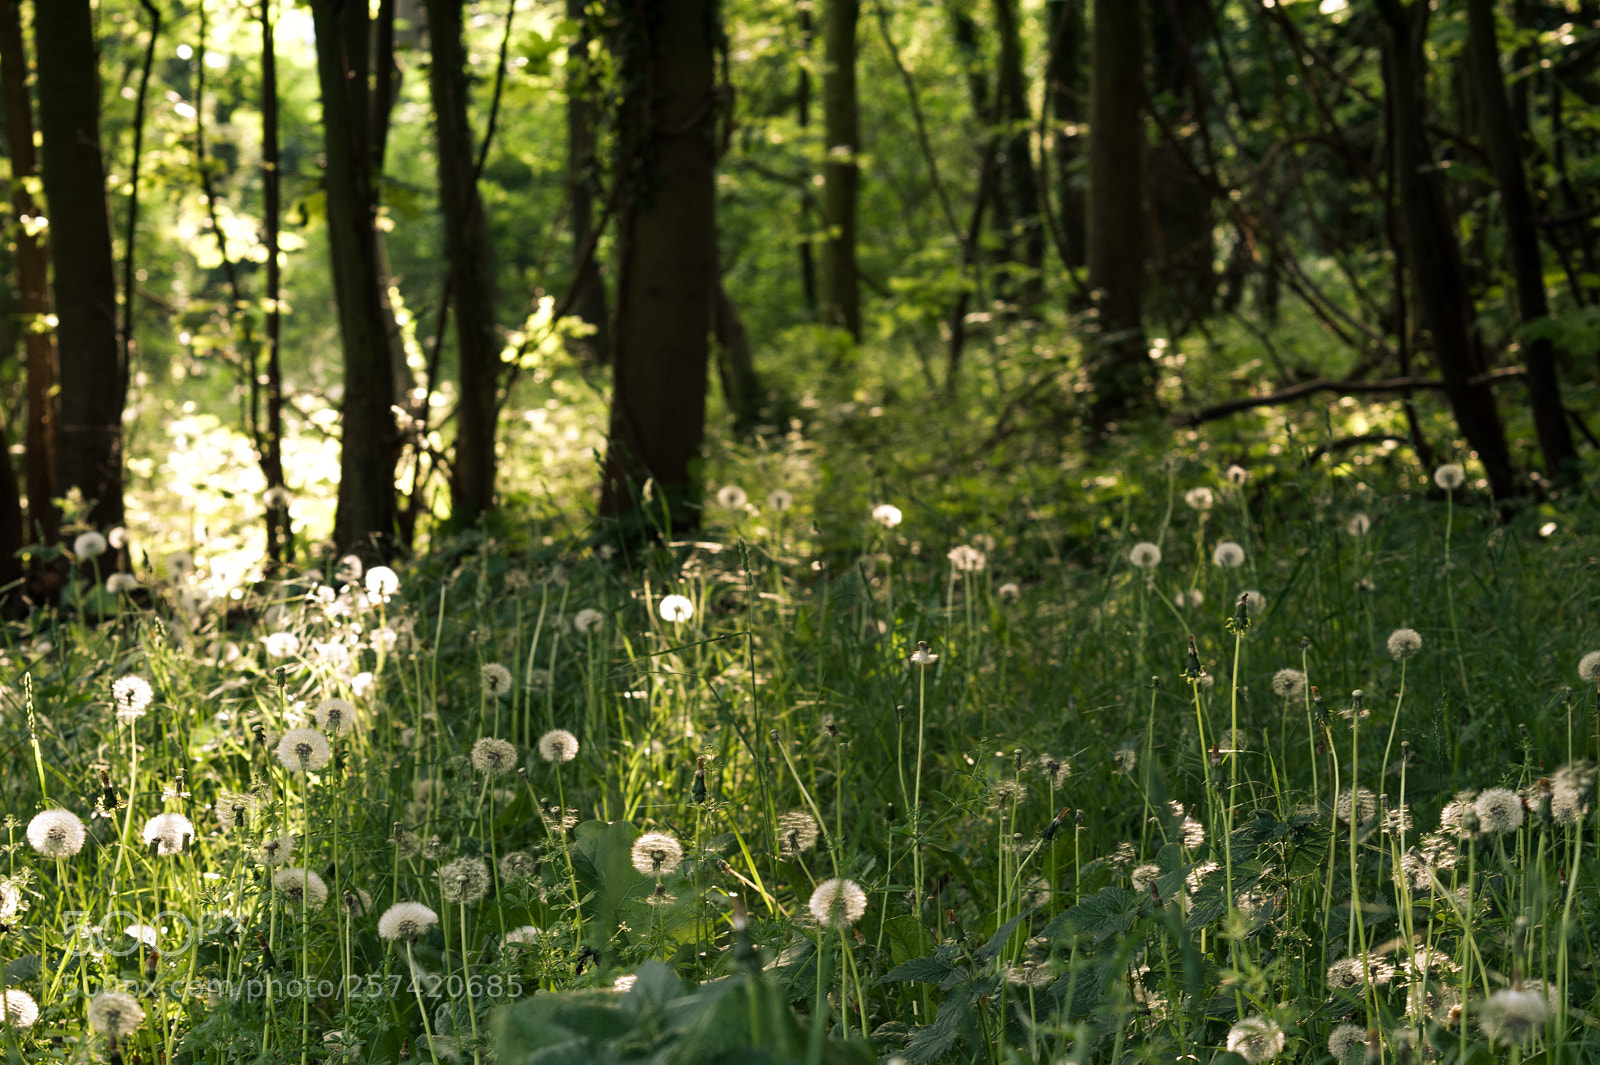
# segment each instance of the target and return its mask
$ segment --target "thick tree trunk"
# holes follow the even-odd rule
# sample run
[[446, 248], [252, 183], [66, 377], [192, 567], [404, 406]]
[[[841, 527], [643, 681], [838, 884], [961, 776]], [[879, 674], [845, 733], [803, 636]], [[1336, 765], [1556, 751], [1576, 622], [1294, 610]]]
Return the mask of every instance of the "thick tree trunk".
[[1009, 286], [1008, 297], [1015, 300], [1024, 314], [1032, 317], [1043, 296], [1043, 268], [1045, 237], [1041, 214], [1040, 183], [1032, 152], [1033, 116], [1030, 103], [1017, 0], [994, 0], [994, 17], [999, 46], [997, 74], [1000, 120], [1004, 127], [1002, 143], [1003, 190], [1012, 229], [1007, 238], [1011, 261], [1021, 268], [1020, 282]]
[[1151, 399], [1153, 383], [1142, 325], [1145, 210], [1145, 124], [1142, 102], [1144, 98], [1145, 0], [1095, 0], [1092, 36], [1092, 109], [1090, 139], [1088, 251], [1090, 286], [1097, 294], [1099, 334], [1090, 362], [1091, 424], [1097, 432]]
[[660, 533], [693, 528], [699, 521], [701, 486], [699, 458], [703, 436], [708, 348], [717, 284], [715, 225], [715, 57], [712, 45], [715, 0], [675, 0], [670, 4], [642, 6], [618, 32], [626, 82], [633, 86], [623, 114], [631, 156], [618, 170], [626, 174], [643, 167], [624, 201], [619, 234], [621, 250], [613, 356], [613, 397], [600, 514], [618, 521], [629, 538], [653, 527]]
[[61, 383], [57, 432], [57, 470], [60, 490], [78, 489], [91, 504], [87, 519], [98, 527], [111, 527], [123, 521], [122, 452], [122, 413], [128, 384], [118, 345], [116, 287], [99, 126], [100, 86], [90, 0], [38, 0], [34, 18], [44, 190], [52, 225], [50, 232], [54, 265], [54, 303], [58, 320], [56, 332]]
[[313, 0], [326, 162], [325, 183], [330, 254], [344, 357], [344, 383], [340, 485], [334, 535], [337, 549], [385, 558], [394, 551], [395, 507], [394, 475], [399, 443], [393, 410], [396, 389], [382, 296], [379, 290], [373, 207], [369, 98], [368, 18], [365, 0]]
[[57, 495], [56, 476], [55, 427], [57, 422], [55, 338], [43, 324], [50, 311], [48, 246], [39, 234], [31, 233], [28, 222], [42, 214], [28, 188], [28, 179], [37, 177], [34, 125], [27, 82], [28, 70], [20, 19], [20, 6], [10, 0], [0, 0], [0, 95], [3, 99], [7, 141], [13, 180], [9, 183], [14, 214], [19, 221], [13, 232], [17, 270], [18, 312], [21, 319], [26, 372], [27, 413], [25, 434], [28, 535], [42, 543], [54, 543], [59, 535], [59, 517], [53, 501]]
[[430, 86], [435, 114], [439, 184], [446, 234], [446, 252], [456, 324], [460, 391], [456, 418], [457, 428], [451, 486], [453, 520], [468, 526], [494, 505], [496, 400], [500, 346], [495, 320], [495, 281], [485, 215], [477, 186], [474, 141], [468, 121], [466, 55], [462, 40], [462, 0], [426, 0], [431, 53]]
[[828, 155], [824, 168], [824, 209], [828, 230], [823, 267], [822, 315], [825, 323], [845, 330], [859, 343], [861, 326], [857, 258], [858, 156], [860, 149], [856, 77], [857, 26], [860, 0], [824, 0], [824, 68], [823, 79], [824, 133]]
[[1046, 11], [1050, 28], [1050, 46], [1047, 69], [1048, 101], [1054, 121], [1052, 141], [1056, 192], [1060, 220], [1061, 240], [1067, 268], [1078, 269], [1086, 264], [1086, 200], [1081, 183], [1075, 181], [1073, 171], [1078, 166], [1084, 140], [1079, 131], [1087, 119], [1082, 71], [1082, 56], [1086, 34], [1084, 16], [1086, 0], [1048, 0]]
[[1378, 8], [1387, 26], [1385, 80], [1392, 107], [1395, 158], [1411, 285], [1418, 309], [1431, 334], [1433, 352], [1460, 430], [1484, 467], [1493, 495], [1504, 500], [1516, 493], [1516, 478], [1492, 390], [1487, 384], [1472, 381], [1488, 368], [1472, 324], [1475, 315], [1465, 276], [1458, 239], [1449, 216], [1423, 121], [1423, 102], [1419, 93], [1420, 49], [1429, 9], [1426, 0], [1406, 6], [1399, 0], [1378, 0]]
[[1158, 0], [1150, 9], [1152, 97], [1171, 101], [1164, 125], [1178, 132], [1173, 139], [1162, 138], [1149, 149], [1146, 176], [1152, 246], [1149, 250], [1150, 270], [1160, 282], [1157, 297], [1146, 302], [1161, 305], [1160, 312], [1147, 305], [1147, 313], [1166, 313], [1179, 327], [1209, 315], [1214, 303], [1216, 284], [1213, 241], [1212, 188], [1192, 160], [1203, 152], [1205, 123], [1204, 94], [1196, 90], [1197, 54], [1203, 50], [1211, 24], [1207, 0]]
[[[1468, 0], [1469, 34], [1469, 61], [1479, 110], [1481, 137], [1498, 181], [1509, 256], [1517, 290], [1519, 316], [1524, 326], [1549, 315], [1535, 207], [1529, 189], [1516, 129], [1501, 70], [1493, 0]], [[1553, 344], [1547, 336], [1528, 341], [1525, 350], [1530, 407], [1546, 469], [1553, 479], [1574, 471], [1579, 458], [1565, 413]]]
[[567, 0], [567, 16], [582, 28], [568, 52], [567, 73], [568, 173], [573, 261], [573, 313], [595, 330], [575, 343], [596, 364], [606, 359], [610, 351], [609, 320], [605, 287], [599, 268], [600, 258], [594, 251], [594, 207], [596, 184], [596, 146], [595, 109], [591, 99], [594, 83], [590, 70], [588, 23], [585, 14], [586, 0]]

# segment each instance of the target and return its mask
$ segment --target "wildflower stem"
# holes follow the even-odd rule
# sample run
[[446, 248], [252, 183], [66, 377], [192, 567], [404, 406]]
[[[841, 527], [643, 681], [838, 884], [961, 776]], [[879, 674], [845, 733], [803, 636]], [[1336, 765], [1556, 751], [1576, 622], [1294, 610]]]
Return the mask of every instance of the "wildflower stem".
[[409, 936], [406, 940], [406, 949], [408, 964], [408, 980], [414, 993], [422, 1020], [424, 1031], [433, 1065], [439, 1065], [435, 1043], [426, 1006], [422, 998], [421, 988], [417, 978], [417, 971], [413, 956], [412, 940]]

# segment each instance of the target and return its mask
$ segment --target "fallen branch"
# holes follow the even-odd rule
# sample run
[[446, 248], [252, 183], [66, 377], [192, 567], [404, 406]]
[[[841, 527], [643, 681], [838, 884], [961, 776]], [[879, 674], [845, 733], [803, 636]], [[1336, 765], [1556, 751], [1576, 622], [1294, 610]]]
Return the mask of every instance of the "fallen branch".
[[[1174, 415], [1174, 424], [1186, 427], [1225, 417], [1242, 411], [1287, 403], [1321, 393], [1362, 394], [1389, 393], [1408, 393], [1419, 390], [1443, 390], [1446, 386], [1443, 380], [1411, 376], [1374, 380], [1315, 380], [1287, 387], [1267, 394], [1247, 397], [1210, 406], [1188, 414]], [[1468, 382], [1472, 387], [1523, 378], [1526, 371], [1520, 367], [1508, 367], [1472, 377]]]

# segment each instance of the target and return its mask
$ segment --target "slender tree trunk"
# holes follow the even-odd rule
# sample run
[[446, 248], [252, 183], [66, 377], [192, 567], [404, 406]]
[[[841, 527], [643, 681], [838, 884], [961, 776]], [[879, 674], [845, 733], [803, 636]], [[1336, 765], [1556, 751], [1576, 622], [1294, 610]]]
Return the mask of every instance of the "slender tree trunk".
[[1426, 0], [1407, 6], [1399, 0], [1378, 0], [1378, 9], [1387, 26], [1385, 81], [1393, 103], [1396, 165], [1411, 284], [1418, 309], [1431, 334], [1432, 347], [1458, 426], [1484, 467], [1493, 495], [1505, 500], [1516, 492], [1516, 478], [1493, 393], [1488, 385], [1472, 379], [1488, 368], [1472, 324], [1475, 315], [1465, 276], [1458, 239], [1450, 219], [1422, 118], [1424, 105], [1419, 92], [1420, 46], [1429, 10]]
[[[802, 131], [808, 130], [810, 123], [812, 84], [808, 60], [811, 53], [814, 27], [810, 4], [800, 6], [798, 11], [801, 61], [798, 72], [796, 91], [797, 124]], [[802, 289], [806, 306], [813, 314], [818, 308], [818, 294], [813, 242], [810, 238], [813, 224], [810, 195], [802, 192], [799, 205], [801, 238], [799, 248]]]
[[1061, 236], [1068, 268], [1077, 269], [1086, 264], [1086, 199], [1081, 185], [1074, 180], [1073, 170], [1078, 166], [1084, 140], [1078, 131], [1087, 119], [1082, 71], [1082, 55], [1086, 33], [1084, 16], [1086, 0], [1049, 0], [1047, 7], [1051, 35], [1047, 71], [1049, 104], [1054, 121], [1052, 137], [1056, 199], [1059, 205]]
[[259, 443], [261, 464], [270, 495], [266, 502], [268, 559], [274, 564], [293, 562], [292, 526], [287, 496], [281, 491], [285, 486], [282, 452], [281, 286], [280, 235], [281, 196], [280, 191], [277, 77], [272, 0], [261, 0], [262, 52], [261, 108], [263, 133], [262, 163], [263, 175], [263, 241], [266, 247], [266, 303], [265, 434]]
[[1033, 116], [1030, 102], [1017, 0], [994, 0], [994, 17], [999, 46], [997, 82], [1003, 137], [1003, 157], [1004, 191], [1013, 228], [1007, 239], [1013, 250], [1011, 260], [1022, 268], [1022, 277], [1007, 295], [1015, 299], [1024, 315], [1032, 317], [1043, 296], [1043, 269], [1045, 234], [1041, 215], [1040, 182], [1032, 151]]
[[822, 309], [824, 323], [846, 330], [857, 343], [862, 335], [857, 260], [858, 155], [860, 150], [856, 78], [857, 26], [860, 0], [824, 0], [824, 66], [823, 83], [824, 131], [828, 154], [824, 169], [824, 209], [829, 232], [824, 254]]
[[569, 47], [567, 69], [568, 177], [570, 189], [573, 266], [574, 270], [572, 311], [595, 331], [577, 342], [595, 363], [607, 359], [610, 349], [609, 324], [606, 291], [599, 267], [600, 258], [590, 250], [594, 240], [594, 209], [597, 159], [596, 150], [595, 109], [591, 99], [594, 82], [591, 72], [589, 53], [591, 38], [585, 13], [586, 0], [567, 0], [567, 16], [581, 27], [577, 40]]
[[121, 418], [126, 396], [126, 370], [119, 349], [115, 276], [99, 126], [100, 86], [90, 0], [38, 0], [34, 18], [43, 182], [51, 230], [60, 383], [57, 464], [60, 490], [77, 488], [91, 504], [87, 519], [96, 526], [111, 527], [123, 522]]
[[383, 298], [379, 290], [373, 204], [369, 98], [368, 16], [365, 0], [312, 0], [323, 114], [327, 216], [330, 254], [344, 357], [344, 383], [340, 485], [334, 539], [339, 551], [354, 550], [371, 558], [391, 555], [396, 515], [394, 484], [398, 440], [393, 408], [396, 390]]
[[1090, 286], [1097, 294], [1099, 337], [1090, 363], [1091, 423], [1096, 432], [1152, 399], [1153, 381], [1142, 327], [1145, 211], [1145, 124], [1144, 113], [1145, 0], [1094, 0], [1091, 129], [1090, 135], [1088, 251]]
[[715, 0], [674, 0], [672, 4], [640, 5], [617, 31], [625, 82], [633, 86], [622, 115], [629, 155], [617, 172], [636, 175], [625, 199], [619, 225], [620, 259], [613, 359], [613, 397], [600, 514], [618, 520], [625, 537], [634, 538], [653, 526], [660, 534], [698, 525], [702, 482], [698, 466], [704, 427], [706, 374], [717, 284], [714, 177], [716, 144], [715, 57], [711, 36], [716, 8]]
[[432, 62], [429, 77], [436, 124], [438, 172], [446, 235], [446, 252], [456, 323], [460, 391], [451, 485], [453, 519], [461, 526], [470, 525], [494, 505], [496, 404], [499, 358], [499, 339], [495, 321], [495, 281], [485, 215], [478, 190], [473, 136], [468, 122], [466, 53], [462, 41], [462, 0], [426, 0]]
[[20, 221], [13, 231], [17, 269], [18, 311], [22, 321], [27, 386], [26, 455], [26, 483], [29, 536], [44, 544], [54, 543], [59, 535], [59, 517], [53, 501], [57, 495], [55, 433], [57, 419], [55, 338], [44, 324], [50, 309], [48, 244], [27, 224], [42, 214], [29, 189], [29, 179], [37, 178], [38, 171], [31, 104], [27, 83], [28, 70], [20, 18], [20, 5], [12, 0], [0, 0], [0, 96], [3, 100], [12, 177], [10, 188], [14, 216]]
[[[1500, 64], [1493, 0], [1468, 0], [1469, 32], [1469, 58], [1478, 105], [1481, 135], [1498, 182], [1509, 254], [1518, 296], [1519, 317], [1525, 326], [1546, 317], [1549, 312], [1535, 206], [1529, 190], [1518, 138]], [[1553, 479], [1575, 470], [1579, 458], [1564, 410], [1554, 348], [1548, 336], [1528, 340], [1525, 349], [1529, 400], [1546, 470]]]
[[[371, 210], [375, 218], [382, 201], [381, 188], [393, 111], [401, 90], [402, 74], [396, 58], [398, 4], [395, 0], [379, 0], [368, 38], [371, 42], [371, 89], [367, 96], [371, 189]], [[382, 309], [397, 402], [415, 417], [428, 398], [414, 391], [415, 380], [407, 356], [403, 331], [390, 288], [394, 278], [387, 251], [387, 241], [383, 230], [374, 228], [375, 253], [373, 263]], [[412, 529], [407, 528], [404, 543], [409, 546]], [[413, 32], [420, 23], [420, 19], [412, 25]]]

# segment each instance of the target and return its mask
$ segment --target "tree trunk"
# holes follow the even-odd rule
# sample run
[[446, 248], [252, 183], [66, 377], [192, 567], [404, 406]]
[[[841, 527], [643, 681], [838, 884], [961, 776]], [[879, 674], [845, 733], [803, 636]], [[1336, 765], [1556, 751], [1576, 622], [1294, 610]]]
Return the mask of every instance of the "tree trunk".
[[103, 529], [123, 521], [122, 426], [127, 380], [118, 345], [116, 287], [99, 126], [100, 86], [90, 0], [37, 0], [34, 21], [44, 191], [47, 202], [54, 267], [54, 303], [58, 320], [56, 332], [61, 383], [56, 441], [58, 485], [61, 490], [78, 489], [91, 504], [87, 520]]
[[261, 0], [262, 52], [261, 112], [263, 135], [262, 159], [263, 179], [263, 240], [266, 250], [266, 350], [265, 385], [266, 429], [259, 443], [261, 464], [270, 495], [266, 501], [267, 548], [271, 564], [293, 563], [292, 521], [287, 497], [271, 489], [283, 489], [282, 436], [281, 301], [280, 220], [281, 210], [277, 78], [274, 28], [270, 0]]
[[653, 526], [662, 534], [698, 525], [701, 499], [700, 450], [703, 437], [708, 346], [717, 282], [715, 223], [715, 58], [711, 35], [715, 24], [715, 0], [675, 0], [670, 4], [639, 6], [617, 31], [625, 84], [632, 86], [619, 124], [628, 137], [621, 174], [638, 173], [625, 198], [619, 228], [620, 252], [613, 358], [613, 397], [600, 514], [618, 521], [624, 538], [635, 538]]
[[379, 290], [373, 208], [369, 97], [368, 15], [363, 0], [312, 0], [323, 115], [326, 207], [330, 254], [344, 358], [344, 384], [340, 483], [334, 533], [336, 548], [374, 558], [390, 557], [394, 549], [395, 508], [394, 473], [399, 445], [394, 415], [395, 383], [383, 299]]
[[857, 260], [858, 154], [860, 150], [856, 80], [857, 26], [860, 0], [825, 0], [823, 99], [827, 160], [824, 167], [824, 208], [829, 233], [824, 250], [822, 309], [824, 323], [847, 331], [856, 343], [861, 339], [861, 324]]
[[1142, 102], [1144, 98], [1145, 0], [1095, 0], [1092, 35], [1092, 110], [1090, 135], [1088, 251], [1090, 286], [1096, 293], [1100, 335], [1090, 362], [1091, 424], [1097, 432], [1152, 398], [1153, 382], [1142, 326], [1145, 208], [1145, 128]]
[[1052, 141], [1055, 169], [1056, 199], [1059, 205], [1061, 240], [1068, 269], [1078, 269], [1086, 264], [1086, 203], [1082, 185], [1074, 180], [1073, 172], [1078, 164], [1083, 143], [1079, 130], [1086, 120], [1083, 80], [1081, 69], [1085, 32], [1085, 0], [1048, 0], [1047, 12], [1050, 29], [1050, 47], [1047, 66], [1048, 100], [1054, 120]]
[[1378, 0], [1378, 9], [1387, 25], [1385, 80], [1394, 118], [1395, 156], [1411, 286], [1419, 313], [1431, 333], [1432, 349], [1460, 430], [1484, 467], [1493, 495], [1504, 500], [1516, 492], [1516, 478], [1492, 391], [1488, 385], [1472, 379], [1488, 369], [1472, 323], [1475, 316], [1461, 260], [1459, 243], [1447, 211], [1423, 121], [1423, 102], [1419, 93], [1420, 47], [1429, 10], [1426, 0], [1406, 6], [1399, 0]]
[[713, 311], [713, 330], [717, 345], [717, 366], [725, 404], [733, 416], [733, 431], [742, 436], [750, 434], [760, 420], [763, 399], [761, 381], [754, 366], [749, 335], [736, 306], [731, 299], [719, 271], [715, 284], [715, 303]]
[[[1479, 113], [1481, 136], [1499, 184], [1508, 251], [1517, 290], [1519, 316], [1524, 327], [1546, 317], [1549, 313], [1535, 208], [1529, 189], [1518, 139], [1500, 65], [1493, 0], [1468, 0], [1469, 34], [1469, 60]], [[1547, 336], [1529, 340], [1525, 349], [1530, 407], [1547, 473], [1554, 479], [1570, 473], [1577, 467], [1578, 456], [1565, 413], [1553, 345]]]
[[466, 53], [462, 42], [462, 0], [426, 0], [432, 62], [429, 77], [436, 124], [438, 170], [445, 229], [449, 283], [455, 310], [460, 392], [456, 415], [457, 431], [451, 480], [452, 518], [458, 525], [469, 526], [494, 505], [496, 401], [500, 347], [495, 320], [495, 281], [486, 221], [477, 185], [473, 136], [468, 122]]
[[[796, 114], [798, 127], [804, 132], [810, 125], [812, 83], [809, 64], [814, 30], [811, 6], [798, 4], [800, 62], [796, 90]], [[814, 313], [818, 308], [817, 278], [813, 242], [811, 238], [813, 227], [811, 206], [813, 201], [807, 190], [802, 190], [799, 205], [801, 239], [798, 243], [803, 295], [807, 309]]]
[[999, 46], [997, 81], [1000, 120], [1005, 130], [1002, 139], [1003, 190], [1013, 231], [1006, 233], [1011, 261], [1021, 267], [1019, 283], [1008, 284], [1007, 296], [1016, 301], [1025, 316], [1033, 316], [1043, 296], [1043, 267], [1045, 236], [1041, 215], [1040, 184], [1032, 153], [1033, 116], [1030, 105], [1017, 0], [994, 0], [994, 17]]
[[1174, 323], [1174, 331], [1209, 314], [1214, 306], [1216, 285], [1213, 238], [1212, 188], [1192, 159], [1204, 153], [1204, 94], [1194, 85], [1198, 73], [1197, 56], [1203, 49], [1211, 26], [1207, 0], [1158, 0], [1150, 10], [1151, 97], [1172, 102], [1164, 124], [1176, 132], [1172, 140], [1164, 137], [1150, 147], [1146, 168], [1147, 198], [1149, 209], [1149, 269], [1159, 284], [1147, 303], [1146, 313], [1167, 315]]
[[567, 69], [568, 173], [571, 208], [571, 226], [574, 276], [571, 283], [575, 293], [572, 303], [572, 312], [595, 330], [575, 343], [594, 363], [601, 363], [610, 352], [609, 323], [605, 286], [599, 268], [600, 257], [594, 252], [594, 204], [596, 185], [596, 150], [595, 109], [590, 97], [594, 87], [589, 58], [590, 35], [585, 14], [586, 0], [567, 0], [567, 16], [581, 27], [576, 41], [569, 47]]
[[18, 313], [21, 319], [27, 383], [26, 454], [27, 532], [40, 543], [53, 544], [59, 537], [59, 516], [53, 502], [57, 494], [56, 477], [55, 429], [57, 422], [55, 338], [43, 323], [50, 312], [48, 244], [25, 223], [42, 214], [28, 189], [28, 179], [38, 177], [32, 110], [27, 84], [28, 70], [20, 19], [20, 6], [10, 0], [0, 0], [0, 95], [3, 99], [7, 142], [13, 179], [10, 184], [13, 213], [20, 223], [14, 230], [18, 293]]

